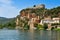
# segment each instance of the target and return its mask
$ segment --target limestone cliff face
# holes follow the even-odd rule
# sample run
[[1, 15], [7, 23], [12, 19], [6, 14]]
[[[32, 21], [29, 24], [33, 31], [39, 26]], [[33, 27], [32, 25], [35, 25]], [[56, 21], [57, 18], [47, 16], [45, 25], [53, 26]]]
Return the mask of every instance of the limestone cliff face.
[[[35, 23], [40, 23], [40, 16], [38, 16], [41, 15], [37, 13], [36, 10], [42, 8], [46, 7], [44, 5], [40, 5], [32, 8], [27, 8], [20, 11], [20, 17], [19, 18], [17, 17], [16, 21], [16, 25], [19, 25], [21, 27], [25, 27], [27, 25], [33, 28]], [[38, 14], [38, 15], [37, 15], [37, 14]]]

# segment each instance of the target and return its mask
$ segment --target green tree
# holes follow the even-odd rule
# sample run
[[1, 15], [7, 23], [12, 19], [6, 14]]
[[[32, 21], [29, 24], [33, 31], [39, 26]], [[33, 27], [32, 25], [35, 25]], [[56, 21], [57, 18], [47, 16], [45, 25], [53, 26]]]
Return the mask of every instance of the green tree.
[[44, 25], [38, 24], [33, 25], [39, 30], [44, 29], [43, 26]]
[[45, 22], [44, 27], [45, 31], [48, 27], [48, 26]]

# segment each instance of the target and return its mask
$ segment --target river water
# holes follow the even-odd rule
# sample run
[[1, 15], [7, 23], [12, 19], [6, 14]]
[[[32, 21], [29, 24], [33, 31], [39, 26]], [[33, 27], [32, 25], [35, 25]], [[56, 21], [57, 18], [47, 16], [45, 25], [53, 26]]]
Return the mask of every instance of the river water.
[[60, 40], [60, 31], [42, 31], [44, 30], [39, 31], [35, 30], [36, 31], [28, 30], [0, 30], [0, 40]]

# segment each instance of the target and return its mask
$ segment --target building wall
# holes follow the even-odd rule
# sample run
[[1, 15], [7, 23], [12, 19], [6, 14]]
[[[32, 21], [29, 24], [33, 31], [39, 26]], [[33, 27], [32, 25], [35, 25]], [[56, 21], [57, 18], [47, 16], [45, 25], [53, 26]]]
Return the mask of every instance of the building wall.
[[59, 20], [43, 20], [43, 23], [59, 23]]

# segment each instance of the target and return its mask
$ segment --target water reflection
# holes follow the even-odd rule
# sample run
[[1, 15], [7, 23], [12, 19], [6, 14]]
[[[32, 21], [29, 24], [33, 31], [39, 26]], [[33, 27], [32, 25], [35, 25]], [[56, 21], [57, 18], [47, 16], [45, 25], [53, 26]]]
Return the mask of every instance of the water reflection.
[[0, 30], [0, 40], [60, 40], [60, 31], [46, 31], [40, 30], [42, 31], [34, 30]]

